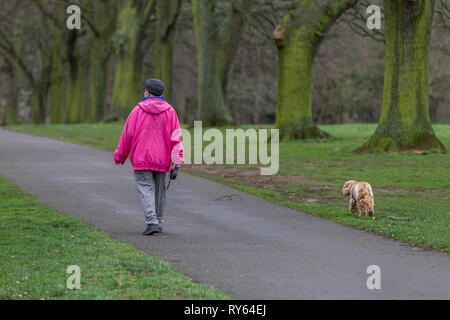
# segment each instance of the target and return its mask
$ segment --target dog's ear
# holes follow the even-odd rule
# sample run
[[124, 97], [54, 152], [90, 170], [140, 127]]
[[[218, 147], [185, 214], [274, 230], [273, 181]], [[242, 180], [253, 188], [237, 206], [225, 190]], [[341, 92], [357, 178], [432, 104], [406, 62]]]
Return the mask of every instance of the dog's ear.
[[352, 183], [353, 185], [354, 180], [350, 180], [346, 182], [345, 183], [342, 189], [342, 194], [343, 196], [347, 196], [350, 195], [350, 190]]

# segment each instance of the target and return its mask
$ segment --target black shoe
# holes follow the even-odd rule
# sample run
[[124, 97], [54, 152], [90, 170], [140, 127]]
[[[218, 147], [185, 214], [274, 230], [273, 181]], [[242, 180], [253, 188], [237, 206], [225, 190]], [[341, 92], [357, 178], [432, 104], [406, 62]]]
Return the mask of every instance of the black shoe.
[[161, 232], [158, 224], [148, 224], [146, 229], [143, 233], [143, 235], [153, 235], [153, 234]]

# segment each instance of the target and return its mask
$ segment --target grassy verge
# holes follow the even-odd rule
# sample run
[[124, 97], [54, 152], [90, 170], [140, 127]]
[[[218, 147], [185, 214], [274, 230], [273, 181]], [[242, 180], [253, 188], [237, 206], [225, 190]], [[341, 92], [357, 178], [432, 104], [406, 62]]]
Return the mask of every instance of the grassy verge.
[[[171, 264], [150, 256], [121, 241], [112, 238], [108, 235], [94, 229], [87, 224], [61, 214], [37, 201], [4, 179], [0, 178], [0, 299], [227, 299], [226, 295], [213, 287], [197, 284], [187, 277], [179, 273]], [[66, 270], [69, 265], [78, 265], [81, 270], [81, 290], [70, 290], [66, 288], [67, 275]]]
[[[422, 154], [409, 153], [395, 154], [376, 154], [356, 155], [351, 152], [365, 142], [375, 130], [375, 125], [360, 124], [346, 125], [321, 126], [322, 129], [330, 133], [333, 137], [325, 141], [294, 141], [280, 144], [280, 170], [277, 176], [260, 176], [258, 166], [184, 166], [183, 171], [212, 179], [276, 203], [300, 210], [347, 225], [412, 244], [444, 251], [450, 251], [450, 175], [449, 164], [450, 157], [449, 153], [433, 152]], [[105, 124], [58, 125], [44, 126], [12, 126], [8, 128], [13, 130], [60, 139], [113, 152], [117, 144], [123, 125], [117, 123]], [[360, 218], [349, 213], [347, 207], [347, 199], [340, 195], [340, 190], [344, 182], [351, 179], [370, 182], [375, 192], [375, 211], [376, 219]], [[434, 125], [436, 133], [446, 147], [450, 147], [450, 125]]]

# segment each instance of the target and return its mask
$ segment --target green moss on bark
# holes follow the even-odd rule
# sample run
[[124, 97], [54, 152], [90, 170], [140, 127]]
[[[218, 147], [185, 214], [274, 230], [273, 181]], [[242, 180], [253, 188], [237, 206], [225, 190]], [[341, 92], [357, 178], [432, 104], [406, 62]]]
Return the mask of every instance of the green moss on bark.
[[118, 8], [119, 3], [115, 2], [93, 1], [94, 8], [92, 15], [93, 27], [95, 31], [91, 32], [88, 41], [89, 49], [88, 70], [89, 68], [88, 81], [87, 98], [86, 122], [97, 122], [104, 119], [106, 113], [107, 97], [108, 95], [107, 84], [109, 73], [109, 63], [112, 52], [112, 38], [116, 29], [117, 22]]
[[173, 56], [173, 35], [177, 18], [178, 18], [179, 12], [181, 8], [181, 0], [157, 0], [157, 27], [155, 45], [154, 78], [158, 78], [162, 80], [165, 85], [165, 90], [164, 95], [166, 100], [171, 101], [172, 95], [172, 78]]
[[194, 29], [196, 37], [197, 60], [198, 70], [198, 101], [197, 118], [203, 121], [204, 125], [218, 125], [227, 124], [232, 121], [231, 115], [225, 100], [217, 63], [217, 58], [219, 50], [218, 35], [218, 26], [214, 16], [214, 1], [206, 0], [192, 0], [194, 20]]
[[114, 36], [115, 59], [113, 92], [111, 106], [111, 117], [117, 116], [125, 119], [143, 95], [142, 87], [143, 85], [142, 70], [144, 51], [150, 42], [154, 40], [153, 37], [149, 37], [147, 31], [151, 22], [151, 13], [154, 9], [155, 1], [143, 1], [125, 0], [119, 10], [116, 29]]
[[385, 39], [386, 43], [385, 54], [385, 68], [382, 112], [377, 129], [369, 141], [355, 151], [360, 153], [383, 152], [411, 151], [444, 150], [446, 149], [436, 136], [429, 117], [428, 94], [428, 69], [430, 46], [430, 33], [434, 2], [426, 0], [410, 1], [405, 0], [393, 1], [386, 0], [384, 4], [386, 21]]
[[312, 76], [312, 68], [316, 52], [324, 34], [333, 24], [340, 15], [354, 3], [350, 0], [341, 0], [339, 1], [302, 1], [300, 6], [296, 9], [291, 11], [276, 28], [273, 35], [278, 48], [279, 61], [278, 82], [278, 95], [276, 119], [276, 126], [280, 131], [280, 140], [285, 141], [291, 139], [326, 138], [328, 134], [317, 128], [312, 117], [312, 100], [311, 96]]
[[61, 123], [62, 119], [63, 92], [63, 64], [61, 51], [60, 49], [62, 45], [62, 36], [55, 31], [54, 36], [55, 42], [59, 45], [55, 45], [53, 49], [52, 60], [52, 67], [50, 79], [50, 123], [54, 124]]
[[7, 97], [7, 103], [5, 111], [5, 121], [4, 119], [5, 124], [18, 124], [18, 97], [17, 99], [19, 88], [19, 83], [18, 79], [19, 75], [19, 70], [15, 63], [5, 57], [5, 65], [4, 69], [5, 75], [9, 80], [7, 84], [9, 90]]
[[119, 15], [116, 36], [115, 56], [114, 83], [111, 109], [112, 113], [124, 119], [136, 104], [140, 96], [142, 96], [140, 78], [140, 73], [141, 61], [137, 61], [136, 49], [137, 31], [136, 22], [137, 8], [133, 6], [131, 1], [128, 1], [128, 6], [122, 9]]
[[218, 26], [219, 22], [214, 15], [214, 11], [215, 2], [208, 0], [192, 0], [194, 20], [194, 29], [196, 37], [197, 60], [198, 76], [198, 101], [197, 118], [203, 121], [204, 125], [222, 125], [232, 123], [232, 116], [225, 95], [226, 91], [226, 87], [230, 64], [239, 45], [244, 22], [243, 16], [252, 6], [254, 0], [237, 0], [232, 2], [225, 26]]
[[66, 96], [66, 104], [65, 102], [66, 109], [65, 113], [66, 117], [65, 122], [68, 123], [79, 123], [83, 121], [84, 115], [84, 86], [85, 80], [84, 76], [76, 77], [77, 78], [70, 79], [67, 87]]

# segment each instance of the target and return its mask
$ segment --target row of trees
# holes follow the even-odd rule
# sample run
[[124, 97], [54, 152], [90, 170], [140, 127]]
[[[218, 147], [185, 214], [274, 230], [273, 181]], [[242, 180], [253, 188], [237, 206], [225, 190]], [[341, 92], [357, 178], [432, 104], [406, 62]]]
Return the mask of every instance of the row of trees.
[[[45, 0], [11, 2], [1, 20], [0, 37], [0, 52], [16, 83], [16, 92], [11, 94], [6, 117], [8, 123], [17, 122], [17, 102], [18, 90], [26, 86], [32, 90], [32, 120], [36, 123], [44, 122], [49, 109], [50, 123], [96, 122], [105, 119], [108, 94], [111, 100], [110, 116], [122, 118], [127, 114], [141, 92], [142, 82], [141, 76], [144, 57], [151, 43], [156, 42], [155, 59], [162, 68], [154, 68], [155, 76], [162, 77], [170, 84], [167, 69], [171, 69], [171, 31], [182, 0], [172, 0], [137, 1], [131, 0], [113, 1], [101, 0], [76, 2], [82, 9], [83, 27], [79, 30], [68, 30], [66, 26], [66, 8], [70, 5], [69, 1], [59, 1]], [[112, 93], [107, 91], [109, 81], [113, 83]], [[168, 91], [170, 96], [170, 85]]]
[[[382, 112], [378, 127], [368, 142], [356, 151], [363, 152], [418, 149], [423, 150], [433, 149], [444, 150], [446, 149], [436, 136], [430, 121], [428, 99], [428, 81], [431, 26], [436, 1], [421, 0], [413, 1], [404, 0], [400, 1], [384, 0], [385, 20], [385, 69]], [[295, 138], [313, 138], [327, 136], [313, 123], [311, 96], [311, 78], [313, 61], [324, 34], [343, 12], [356, 5], [358, 1], [346, 0], [324, 2], [320, 1], [304, 1], [285, 17], [274, 33], [278, 47], [280, 60], [279, 69], [277, 117], [276, 126], [284, 139]]]
[[22, 86], [32, 90], [32, 118], [35, 123], [45, 122], [47, 112], [51, 123], [95, 122], [100, 120], [125, 117], [140, 94], [143, 76], [150, 74], [163, 80], [167, 86], [166, 97], [170, 102], [173, 90], [173, 56], [175, 27], [192, 28], [196, 39], [197, 97], [196, 119], [202, 120], [207, 125], [221, 125], [233, 122], [228, 102], [227, 89], [231, 67], [244, 35], [245, 25], [258, 29], [257, 21], [274, 19], [269, 13], [275, 12], [284, 17], [274, 25], [273, 37], [278, 53], [278, 79], [276, 123], [283, 140], [326, 137], [327, 133], [318, 129], [313, 119], [311, 87], [314, 62], [319, 48], [330, 29], [339, 18], [350, 11], [356, 12], [350, 22], [356, 32], [364, 32], [371, 36], [381, 36], [385, 44], [385, 67], [382, 111], [379, 125], [374, 136], [358, 150], [362, 152], [419, 149], [445, 149], [434, 133], [429, 116], [428, 95], [428, 66], [430, 47], [431, 22], [436, 11], [447, 28], [448, 9], [444, 1], [438, 1], [438, 11], [435, 0], [411, 0], [384, 1], [385, 34], [378, 31], [368, 32], [364, 25], [367, 15], [361, 13], [370, 3], [362, 0], [287, 0], [281, 1], [253, 0], [151, 0], [117, 0], [75, 1], [82, 9], [83, 26], [81, 30], [68, 30], [65, 26], [68, 1], [42, 0], [26, 1], [6, 4], [0, 20], [0, 53], [3, 58], [4, 71], [8, 72], [14, 80], [10, 92], [6, 117], [8, 124], [17, 122], [18, 91]]

